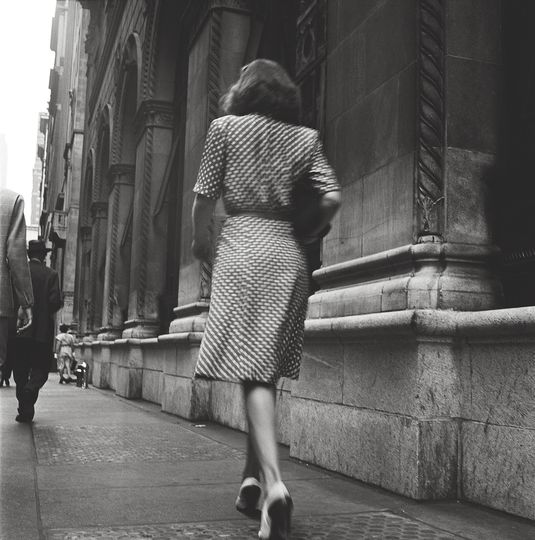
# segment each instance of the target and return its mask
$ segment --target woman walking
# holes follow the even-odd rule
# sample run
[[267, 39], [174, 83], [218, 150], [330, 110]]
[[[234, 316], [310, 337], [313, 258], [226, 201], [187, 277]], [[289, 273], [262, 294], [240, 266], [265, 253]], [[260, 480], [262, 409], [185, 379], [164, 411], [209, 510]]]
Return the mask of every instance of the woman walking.
[[[275, 387], [280, 377], [297, 378], [299, 373], [309, 286], [304, 243], [313, 242], [333, 217], [340, 203], [339, 185], [327, 161], [317, 131], [299, 126], [300, 102], [298, 89], [281, 66], [273, 61], [259, 59], [244, 67], [238, 80], [222, 100], [225, 116], [214, 120], [210, 127], [194, 192], [196, 196], [193, 207], [193, 254], [203, 262], [211, 259], [211, 220], [217, 199], [222, 196], [227, 216], [219, 238], [214, 265], [210, 311], [194, 376], [226, 381], [238, 381], [243, 384], [249, 431], [248, 453], [241, 486], [236, 503], [237, 509], [245, 513], [254, 513], [263, 494], [259, 538], [281, 540], [289, 538], [292, 499], [281, 478], [278, 460], [275, 425]], [[319, 196], [319, 216], [305, 238], [297, 239], [292, 227], [292, 190], [296, 182], [305, 177]]]

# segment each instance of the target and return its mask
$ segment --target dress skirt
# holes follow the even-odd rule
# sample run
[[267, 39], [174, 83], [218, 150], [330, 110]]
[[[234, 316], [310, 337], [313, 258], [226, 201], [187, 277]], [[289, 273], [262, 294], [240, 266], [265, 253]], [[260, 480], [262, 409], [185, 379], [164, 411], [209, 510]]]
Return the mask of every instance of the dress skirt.
[[252, 381], [275, 384], [280, 377], [297, 378], [299, 374], [309, 287], [305, 253], [293, 235], [292, 224], [287, 221], [248, 215], [240, 215], [227, 218], [218, 241], [213, 272], [212, 289], [209, 314], [194, 376], [226, 381]]

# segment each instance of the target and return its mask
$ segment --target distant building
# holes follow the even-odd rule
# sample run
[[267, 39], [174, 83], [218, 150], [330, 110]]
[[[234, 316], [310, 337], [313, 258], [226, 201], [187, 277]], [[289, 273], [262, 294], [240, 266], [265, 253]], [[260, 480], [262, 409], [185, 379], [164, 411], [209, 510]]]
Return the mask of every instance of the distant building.
[[5, 135], [6, 134], [0, 133], [0, 189], [7, 188], [7, 168], [8, 154], [7, 143]]
[[87, 53], [84, 44], [90, 14], [77, 2], [58, 0], [52, 27], [50, 46], [55, 53], [54, 65], [50, 72], [49, 85], [50, 91], [49, 114], [46, 141], [43, 151], [45, 155], [45, 170], [44, 183], [41, 191], [42, 209], [40, 220], [41, 235], [51, 247], [51, 266], [58, 271], [64, 304], [57, 317], [57, 323], [72, 324], [73, 320], [76, 257], [77, 247], [79, 194], [81, 177], [84, 122]]
[[41, 112], [38, 119], [37, 142], [35, 160], [33, 170], [33, 176], [31, 202], [31, 210], [29, 223], [27, 225], [27, 234], [28, 240], [39, 238], [39, 225], [42, 208], [42, 198], [44, 187], [44, 179], [46, 147], [46, 139], [48, 124], [48, 113]]

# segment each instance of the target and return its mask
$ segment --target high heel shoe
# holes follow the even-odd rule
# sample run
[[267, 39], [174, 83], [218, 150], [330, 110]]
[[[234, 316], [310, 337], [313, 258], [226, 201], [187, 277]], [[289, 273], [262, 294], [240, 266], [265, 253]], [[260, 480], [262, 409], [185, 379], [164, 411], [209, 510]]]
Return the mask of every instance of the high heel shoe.
[[258, 517], [260, 514], [260, 500], [262, 493], [262, 488], [260, 483], [255, 477], [247, 477], [242, 481], [236, 501], [236, 509], [243, 514], [254, 517]]
[[289, 540], [290, 536], [291, 515], [293, 508], [293, 502], [285, 485], [281, 482], [277, 482], [271, 488], [266, 498], [262, 507], [260, 530], [258, 534], [259, 538], [263, 540]]

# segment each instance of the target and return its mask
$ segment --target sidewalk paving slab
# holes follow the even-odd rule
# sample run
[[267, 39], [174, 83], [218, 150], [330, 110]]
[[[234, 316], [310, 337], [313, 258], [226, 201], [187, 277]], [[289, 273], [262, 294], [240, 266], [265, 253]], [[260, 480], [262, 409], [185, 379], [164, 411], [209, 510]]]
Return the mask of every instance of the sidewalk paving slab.
[[[53, 375], [40, 394], [34, 424], [22, 425], [15, 423], [16, 404], [14, 388], [0, 388], [0, 540], [173, 539], [257, 539], [258, 523], [235, 512], [234, 503], [241, 476], [246, 438], [244, 434], [217, 424], [195, 424], [160, 411], [159, 405], [141, 401], [127, 401], [108, 391], [56, 385]], [[535, 540], [535, 523], [475, 505], [453, 501], [417, 502], [290, 458], [288, 448], [280, 447], [282, 473], [295, 501], [292, 540], [424, 539]]]

